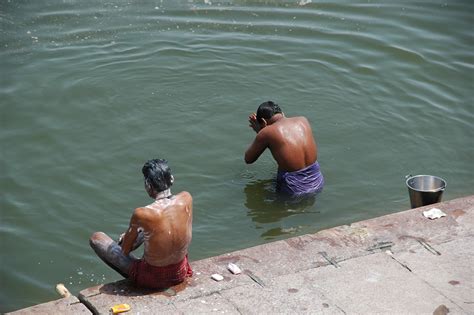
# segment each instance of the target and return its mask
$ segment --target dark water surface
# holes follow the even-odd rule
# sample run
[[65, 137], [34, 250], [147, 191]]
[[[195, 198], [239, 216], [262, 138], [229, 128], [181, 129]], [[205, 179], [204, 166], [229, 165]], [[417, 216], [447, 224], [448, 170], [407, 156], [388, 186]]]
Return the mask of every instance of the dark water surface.
[[[92, 231], [103, 230], [115, 237], [125, 230], [132, 210], [149, 202], [142, 185], [141, 167], [148, 158], [164, 157], [169, 160], [176, 179], [174, 191], [188, 190], [195, 197], [194, 236], [189, 256], [192, 260], [407, 209], [410, 205], [403, 177], [408, 174], [431, 174], [443, 177], [448, 183], [445, 200], [474, 193], [473, 113], [473, 1], [338, 2], [268, 1], [184, 1], [0, 0], [1, 218], [0, 312], [4, 312], [57, 298], [53, 286], [62, 281], [73, 293], [90, 286], [121, 278], [97, 259], [87, 243]], [[248, 128], [247, 115], [268, 98], [279, 103], [288, 116], [305, 115], [311, 121], [320, 151], [319, 159], [327, 184], [321, 196], [304, 204], [288, 205], [277, 200], [271, 181], [277, 168], [268, 152], [253, 166], [244, 165], [243, 152], [255, 134]]]

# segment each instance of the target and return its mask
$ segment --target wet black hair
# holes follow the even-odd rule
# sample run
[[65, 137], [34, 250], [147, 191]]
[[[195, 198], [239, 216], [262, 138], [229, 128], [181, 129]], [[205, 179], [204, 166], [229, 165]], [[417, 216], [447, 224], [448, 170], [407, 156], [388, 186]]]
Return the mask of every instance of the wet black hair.
[[146, 162], [142, 168], [142, 172], [144, 176], [145, 184], [151, 186], [156, 192], [160, 192], [165, 190], [171, 187], [172, 183], [172, 177], [171, 170], [168, 165], [166, 159], [153, 159]]
[[269, 119], [278, 113], [282, 113], [282, 111], [278, 104], [277, 104], [272, 101], [268, 101], [261, 104], [260, 105], [257, 110], [257, 114], [256, 115], [258, 120], [261, 121], [263, 117], [263, 119]]

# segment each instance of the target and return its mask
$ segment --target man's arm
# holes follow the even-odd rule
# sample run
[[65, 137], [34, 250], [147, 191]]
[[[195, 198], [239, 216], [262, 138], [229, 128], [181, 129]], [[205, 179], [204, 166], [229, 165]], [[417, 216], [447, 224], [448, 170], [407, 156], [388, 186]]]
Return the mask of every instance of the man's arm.
[[256, 161], [263, 152], [264, 152], [268, 145], [267, 136], [265, 130], [261, 129], [258, 133], [253, 142], [246, 151], [245, 154], [245, 163], [250, 164]]
[[123, 237], [123, 240], [121, 245], [123, 254], [127, 255], [134, 249], [133, 246], [138, 236], [139, 232], [138, 230], [141, 229], [139, 225], [140, 208], [137, 208], [134, 212], [130, 221], [129, 228]]

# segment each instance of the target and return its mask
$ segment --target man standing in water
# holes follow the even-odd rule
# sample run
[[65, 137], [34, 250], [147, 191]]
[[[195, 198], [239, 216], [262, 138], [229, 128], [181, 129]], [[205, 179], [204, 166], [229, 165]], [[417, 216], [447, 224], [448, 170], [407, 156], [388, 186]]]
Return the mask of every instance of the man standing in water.
[[317, 161], [317, 148], [309, 122], [305, 117], [286, 117], [279, 106], [270, 100], [261, 104], [258, 109], [256, 114], [254, 113], [249, 116], [249, 120], [250, 126], [257, 134], [253, 142], [245, 152], [245, 162], [248, 164], [255, 162], [264, 151], [269, 148], [278, 165], [277, 184], [277, 190], [292, 196], [296, 196], [315, 193], [323, 189], [324, 179]]
[[[166, 160], [160, 159], [154, 159], [145, 163], [142, 169], [144, 179], [145, 189], [154, 202], [144, 207], [140, 207], [135, 210], [131, 218], [128, 230], [122, 235], [117, 243], [104, 233], [96, 232], [90, 237], [90, 244], [96, 253], [105, 263], [140, 287], [155, 289], [163, 289], [182, 282], [187, 277], [191, 277], [193, 272], [188, 262], [187, 253], [192, 236], [192, 196], [186, 191], [172, 196], [170, 188], [174, 180]], [[140, 259], [134, 257], [131, 252], [144, 243], [144, 256]]]

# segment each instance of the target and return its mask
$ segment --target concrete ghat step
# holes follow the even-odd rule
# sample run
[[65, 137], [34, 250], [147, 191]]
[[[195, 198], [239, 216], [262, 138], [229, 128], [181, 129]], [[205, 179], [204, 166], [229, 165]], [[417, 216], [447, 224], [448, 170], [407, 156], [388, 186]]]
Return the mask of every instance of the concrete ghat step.
[[[467, 197], [371, 219], [318, 232], [258, 246], [210, 258], [192, 262], [195, 276], [184, 283], [162, 292], [155, 292], [134, 288], [125, 280], [89, 288], [80, 292], [79, 298], [93, 313], [108, 314], [112, 304], [129, 303], [133, 309], [127, 314], [151, 314], [155, 313], [186, 314], [221, 312], [238, 314], [285, 313], [403, 313], [410, 312], [443, 314], [448, 308], [451, 313], [474, 313], [473, 268], [469, 262], [474, 260], [474, 245], [474, 195]], [[435, 220], [429, 220], [422, 215], [423, 211], [434, 207], [441, 209], [448, 216]], [[236, 264], [244, 271], [239, 275], [233, 275], [225, 268], [230, 261]], [[224, 281], [216, 282], [209, 277], [214, 273], [221, 273], [224, 277]], [[447, 268], [451, 264], [457, 268]]]
[[91, 311], [74, 296], [69, 296], [71, 297], [64, 298], [30, 307], [16, 311], [6, 314], [19, 315], [23, 315], [36, 314], [34, 315], [43, 314], [92, 314]]

